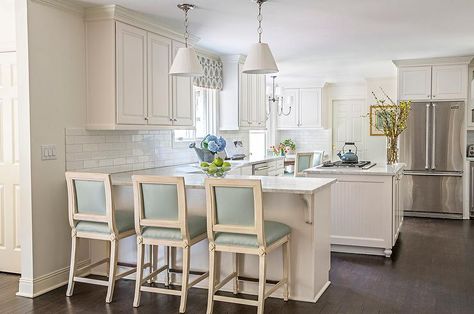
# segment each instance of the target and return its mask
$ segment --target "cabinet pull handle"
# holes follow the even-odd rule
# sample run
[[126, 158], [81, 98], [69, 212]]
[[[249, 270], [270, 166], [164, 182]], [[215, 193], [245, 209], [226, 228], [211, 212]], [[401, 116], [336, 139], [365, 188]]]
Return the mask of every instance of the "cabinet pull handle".
[[431, 96], [434, 98], [436, 98], [436, 95]]
[[430, 95], [427, 95], [427, 98], [430, 98]]
[[144, 116], [144, 118], [147, 122], [149, 119], [149, 117], [148, 116]]
[[177, 119], [173, 119], [173, 121], [177, 122], [178, 120]]
[[171, 119], [170, 117], [169, 121], [173, 121], [172, 117]]

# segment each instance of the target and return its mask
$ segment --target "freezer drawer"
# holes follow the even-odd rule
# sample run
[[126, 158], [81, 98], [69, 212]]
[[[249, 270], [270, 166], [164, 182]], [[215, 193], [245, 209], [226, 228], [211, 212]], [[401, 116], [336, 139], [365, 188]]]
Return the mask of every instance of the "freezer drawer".
[[462, 183], [462, 176], [423, 175], [417, 175], [405, 174], [404, 178], [405, 182], [404, 187], [407, 190], [401, 195], [404, 195], [403, 206], [406, 211], [448, 214], [462, 214], [463, 210]]

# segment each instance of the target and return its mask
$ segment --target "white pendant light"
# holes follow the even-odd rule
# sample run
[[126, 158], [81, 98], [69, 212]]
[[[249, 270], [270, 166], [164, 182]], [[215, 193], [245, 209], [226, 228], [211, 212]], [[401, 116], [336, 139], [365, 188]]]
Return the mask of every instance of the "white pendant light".
[[263, 30], [261, 25], [263, 18], [261, 11], [262, 4], [268, 0], [256, 0], [258, 7], [258, 14], [257, 18], [259, 25], [258, 30], [259, 42], [252, 45], [243, 67], [243, 72], [249, 74], [267, 74], [276, 73], [279, 71], [272, 53], [267, 43], [261, 43], [262, 34]]
[[188, 77], [199, 76], [203, 75], [203, 69], [199, 61], [196, 53], [193, 48], [188, 47], [188, 39], [189, 35], [188, 30], [188, 11], [194, 8], [194, 5], [190, 4], [179, 4], [177, 7], [184, 11], [185, 15], [185, 31], [184, 35], [185, 43], [185, 48], [179, 48], [171, 66], [169, 73], [170, 75]]

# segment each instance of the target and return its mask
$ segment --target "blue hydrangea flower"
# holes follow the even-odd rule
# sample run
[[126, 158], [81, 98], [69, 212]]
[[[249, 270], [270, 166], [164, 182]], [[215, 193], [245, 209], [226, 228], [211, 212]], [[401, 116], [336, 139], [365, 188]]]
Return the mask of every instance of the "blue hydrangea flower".
[[220, 150], [218, 151], [222, 151], [224, 150], [226, 146], [226, 142], [224, 138], [223, 137], [219, 137], [216, 142], [218, 145]]
[[209, 141], [208, 144], [208, 150], [214, 153], [216, 153], [220, 151], [219, 149], [219, 145], [215, 142], [217, 141]]

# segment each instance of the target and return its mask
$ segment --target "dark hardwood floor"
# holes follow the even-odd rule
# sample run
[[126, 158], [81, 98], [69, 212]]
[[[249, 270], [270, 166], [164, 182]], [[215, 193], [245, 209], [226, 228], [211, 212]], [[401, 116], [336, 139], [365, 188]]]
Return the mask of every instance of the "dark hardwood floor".
[[[391, 259], [379, 257], [333, 253], [331, 275], [332, 284], [316, 304], [290, 301], [286, 303], [278, 299], [267, 299], [265, 312], [270, 313], [436, 313], [474, 313], [474, 221], [461, 221], [406, 218], [402, 233]], [[179, 297], [158, 295], [147, 293], [142, 293], [142, 306], [137, 310], [132, 308], [134, 281], [122, 281], [117, 282], [113, 304], [108, 305], [104, 303], [106, 288], [76, 283], [75, 295], [70, 298], [65, 297], [65, 286], [32, 300], [14, 296], [17, 290], [18, 280], [17, 276], [0, 273], [0, 313], [128, 313], [132, 312], [149, 313], [178, 313]], [[206, 289], [191, 289], [188, 299], [188, 313], [205, 313], [207, 299]], [[215, 313], [255, 313], [256, 309], [252, 307], [216, 302]]]

